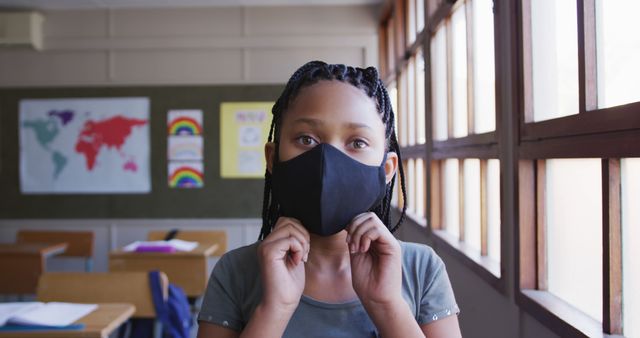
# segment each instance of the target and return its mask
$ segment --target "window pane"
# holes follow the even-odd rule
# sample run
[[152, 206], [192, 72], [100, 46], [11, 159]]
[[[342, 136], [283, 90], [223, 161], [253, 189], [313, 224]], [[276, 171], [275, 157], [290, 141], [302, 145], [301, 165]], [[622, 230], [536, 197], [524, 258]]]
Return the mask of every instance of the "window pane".
[[431, 68], [430, 72], [431, 76], [431, 101], [433, 124], [433, 140], [443, 140], [447, 139], [448, 122], [447, 81], [447, 59], [446, 36], [446, 28], [443, 24], [436, 32], [431, 41]]
[[636, 33], [640, 31], [640, 21], [636, 18], [640, 10], [640, 0], [596, 0], [597, 61], [598, 73], [598, 107], [607, 107], [640, 101], [640, 89], [637, 84], [640, 73], [638, 62], [640, 58], [640, 35]]
[[561, 1], [553, 0], [536, 0], [531, 2], [531, 24], [533, 80], [533, 103], [534, 121], [540, 121], [579, 113], [578, 84], [577, 19], [577, 8], [576, 1], [565, 0]]
[[459, 238], [459, 176], [458, 159], [448, 159], [444, 161], [444, 185], [442, 193], [444, 196], [444, 222], [445, 230], [457, 238]]
[[601, 159], [560, 159], [562, 160], [546, 160], [546, 216], [548, 276], [548, 290], [597, 320], [602, 322], [602, 220]]
[[387, 56], [389, 71], [391, 73], [395, 72], [395, 62], [396, 58], [395, 49], [395, 37], [394, 33], [395, 21], [392, 16], [388, 21], [386, 29], [387, 29]]
[[413, 58], [409, 60], [408, 67], [405, 78], [406, 80], [406, 92], [407, 101], [406, 105], [407, 123], [407, 141], [410, 146], [415, 144], [416, 136], [416, 121], [415, 80], [415, 59]]
[[407, 45], [411, 45], [415, 41], [416, 37], [416, 33], [415, 12], [415, 3], [412, 1], [406, 1], [406, 22], [407, 28], [406, 26], [407, 34]]
[[416, 2], [416, 25], [417, 31], [418, 33], [424, 29], [424, 4], [425, 0], [415, 0]]
[[488, 256], [493, 259], [499, 262], [501, 258], [500, 251], [500, 227], [501, 223], [500, 210], [500, 161], [496, 159], [489, 159], [487, 165], [487, 213], [488, 251]]
[[423, 145], [426, 141], [425, 118], [425, 68], [424, 57], [421, 48], [416, 55], [416, 113], [417, 137], [416, 142]]
[[413, 159], [409, 159], [406, 163], [407, 182], [406, 182], [408, 206], [407, 211], [415, 215], [415, 201], [416, 203], [415, 194], [416, 189], [415, 174], [415, 168]]
[[623, 319], [624, 335], [627, 337], [640, 337], [640, 297], [640, 265], [637, 258], [640, 257], [640, 208], [637, 207], [640, 205], [640, 158], [634, 158], [632, 159], [623, 159], [621, 162], [622, 231], [623, 281]]
[[472, 248], [480, 252], [481, 248], [481, 214], [480, 210], [481, 206], [480, 201], [481, 196], [480, 185], [480, 159], [465, 159], [463, 164], [464, 168], [464, 214], [464, 241]]
[[407, 72], [405, 68], [400, 74], [398, 82], [398, 93], [397, 91], [398, 99], [398, 109], [397, 113], [399, 121], [398, 132], [399, 130], [398, 139], [399, 145], [405, 147], [408, 143], [408, 131], [407, 124], [408, 114], [407, 97], [408, 97], [406, 81], [406, 74]]
[[394, 112], [394, 123], [396, 131], [396, 135], [398, 135], [398, 112], [398, 96], [397, 89], [395, 83], [391, 84], [387, 87], [391, 105]]
[[467, 64], [466, 29], [465, 6], [460, 6], [453, 14], [451, 18], [452, 50], [452, 70], [453, 124], [453, 137], [463, 137], [468, 135], [467, 84]]
[[480, 133], [489, 132], [495, 130], [495, 72], [494, 49], [493, 10], [493, 0], [473, 0], [472, 4], [474, 13], [473, 22], [474, 27], [473, 31], [474, 51], [473, 49], [474, 65], [474, 119], [475, 133]]
[[421, 219], [425, 219], [425, 211], [424, 213], [425, 205], [425, 192], [426, 188], [425, 181], [425, 170], [424, 163], [423, 159], [418, 158], [420, 159], [416, 159], [415, 165], [416, 167], [415, 171], [415, 175], [416, 181], [415, 180], [416, 191], [416, 195], [415, 199], [416, 203], [416, 213]]

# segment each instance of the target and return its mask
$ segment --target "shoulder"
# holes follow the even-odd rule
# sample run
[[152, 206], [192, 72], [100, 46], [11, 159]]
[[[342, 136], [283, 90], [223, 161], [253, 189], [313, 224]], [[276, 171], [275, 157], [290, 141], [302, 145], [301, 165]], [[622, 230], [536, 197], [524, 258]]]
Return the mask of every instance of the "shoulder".
[[435, 273], [440, 269], [444, 268], [444, 264], [442, 260], [434, 250], [429, 246], [425, 244], [409, 242], [398, 240], [401, 247], [402, 253], [403, 267], [408, 270], [416, 272], [431, 273]]
[[253, 267], [258, 267], [257, 248], [260, 243], [259, 241], [254, 243], [231, 250], [222, 255], [215, 267], [214, 270], [222, 270], [226, 273], [240, 270], [244, 273]]

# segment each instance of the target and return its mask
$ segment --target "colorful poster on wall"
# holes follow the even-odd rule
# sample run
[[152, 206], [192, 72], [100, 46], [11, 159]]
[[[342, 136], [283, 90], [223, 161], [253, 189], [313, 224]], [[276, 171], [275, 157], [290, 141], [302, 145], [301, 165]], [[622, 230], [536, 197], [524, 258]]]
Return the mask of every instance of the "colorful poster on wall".
[[168, 170], [169, 174], [169, 187], [174, 188], [201, 188], [204, 186], [203, 163], [200, 161], [187, 161], [183, 162], [177, 161], [170, 161]]
[[29, 99], [20, 101], [19, 125], [20, 145], [20, 185], [22, 193], [29, 194], [51, 193], [55, 194], [74, 193], [100, 194], [105, 193], [147, 193], [151, 191], [149, 153], [149, 99], [140, 97], [127, 98], [38, 99]]
[[220, 112], [221, 116], [220, 130], [221, 140], [220, 144], [221, 160], [221, 178], [263, 178], [266, 166], [264, 155], [264, 146], [267, 139], [271, 122], [271, 109], [274, 102], [226, 102], [221, 104]]
[[168, 146], [167, 155], [169, 165], [168, 176], [168, 183], [170, 188], [201, 188], [204, 186], [203, 171], [203, 135], [202, 110], [170, 110], [167, 115]]
[[168, 135], [180, 135], [184, 136], [201, 135], [203, 130], [202, 125], [202, 110], [171, 110], [168, 114]]

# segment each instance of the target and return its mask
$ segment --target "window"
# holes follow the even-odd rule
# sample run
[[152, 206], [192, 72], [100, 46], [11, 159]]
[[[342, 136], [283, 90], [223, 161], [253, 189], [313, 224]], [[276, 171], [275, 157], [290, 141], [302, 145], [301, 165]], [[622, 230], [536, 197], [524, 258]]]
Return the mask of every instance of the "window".
[[[424, 0], [404, 0], [391, 2], [383, 10], [383, 18], [380, 30], [381, 34], [395, 37], [396, 41], [400, 39], [407, 42], [406, 46], [402, 43], [394, 46], [403, 46], [398, 50], [394, 50], [393, 61], [388, 57], [382, 60], [383, 68], [389, 71], [384, 77], [395, 113], [398, 140], [403, 158], [403, 165], [405, 172], [405, 182], [407, 197], [407, 216], [419, 225], [426, 226], [426, 179], [427, 175], [426, 148], [427, 136], [425, 114], [425, 66], [422, 45], [425, 24], [424, 15]], [[397, 207], [404, 203], [399, 187], [396, 181], [396, 192], [391, 204]], [[381, 43], [393, 44], [390, 39], [380, 37]], [[389, 50], [390, 46], [381, 46], [380, 50]], [[401, 21], [401, 25], [391, 23]]]
[[640, 158], [628, 158], [621, 161], [621, 193], [622, 213], [622, 235], [623, 241], [622, 245], [623, 277], [622, 288], [624, 297], [622, 301], [624, 318], [623, 317], [624, 329], [623, 334], [629, 337], [635, 337], [640, 336], [640, 324], [637, 320], [640, 316], [640, 293], [637, 286], [640, 285], [640, 266], [637, 261], [637, 257], [640, 257], [640, 209], [636, 206], [640, 205]]
[[500, 258], [501, 218], [500, 213], [500, 167], [496, 135], [495, 74], [495, 57], [493, 37], [493, 0], [460, 0], [454, 6], [444, 3], [434, 11], [437, 21], [431, 21], [433, 32], [429, 35], [430, 57], [428, 71], [430, 80], [430, 101], [427, 105], [427, 118], [431, 119], [432, 158], [429, 167], [430, 215], [429, 220], [434, 233], [454, 251], [462, 254], [469, 263], [493, 284], [497, 285], [501, 275]]
[[605, 108], [640, 101], [640, 90], [635, 83], [640, 76], [640, 68], [636, 62], [640, 57], [640, 35], [628, 33], [640, 31], [640, 21], [637, 20], [636, 13], [640, 12], [640, 2], [633, 0], [624, 0], [612, 1], [596, 0], [596, 39], [597, 53], [598, 107]]
[[601, 336], [605, 334], [638, 335], [638, 328], [629, 315], [638, 317], [638, 293], [629, 283], [638, 284], [638, 269], [629, 262], [634, 240], [637, 218], [628, 206], [638, 199], [638, 182], [634, 175], [640, 150], [639, 90], [631, 84], [638, 68], [631, 59], [639, 55], [638, 40], [628, 29], [636, 20], [625, 14], [637, 7], [637, 1], [615, 2], [596, 0], [573, 1], [523, 0], [521, 10], [522, 35], [519, 42], [522, 59], [521, 105], [518, 144], [519, 234], [518, 304], [563, 336]]

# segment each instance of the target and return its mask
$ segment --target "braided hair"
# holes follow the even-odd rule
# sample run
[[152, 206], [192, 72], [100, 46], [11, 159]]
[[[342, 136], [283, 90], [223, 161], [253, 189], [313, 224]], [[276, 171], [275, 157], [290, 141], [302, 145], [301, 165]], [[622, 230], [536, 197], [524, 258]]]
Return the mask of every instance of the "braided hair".
[[[278, 154], [278, 146], [280, 135], [280, 128], [283, 115], [287, 110], [289, 105], [297, 96], [302, 88], [310, 86], [322, 80], [335, 80], [347, 83], [361, 89], [371, 98], [375, 101], [378, 112], [385, 127], [385, 136], [387, 151], [394, 151], [397, 155], [403, 201], [403, 205], [400, 218], [395, 226], [390, 227], [390, 207], [395, 181], [395, 177], [387, 184], [384, 198], [379, 205], [375, 206], [372, 210], [392, 232], [396, 231], [404, 220], [407, 206], [404, 173], [400, 151], [395, 131], [395, 118], [390, 99], [386, 89], [379, 77], [376, 67], [361, 68], [348, 66], [341, 64], [330, 64], [320, 61], [310, 61], [295, 71], [287, 83], [285, 89], [272, 107], [273, 116], [269, 134], [268, 141], [276, 144], [276, 158]], [[271, 173], [266, 169], [265, 174], [265, 181], [262, 216], [263, 221], [259, 239], [264, 239], [271, 231], [279, 216], [279, 205], [274, 200], [272, 193], [272, 186]]]

